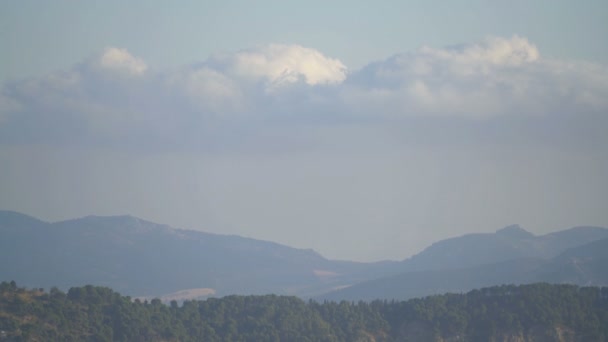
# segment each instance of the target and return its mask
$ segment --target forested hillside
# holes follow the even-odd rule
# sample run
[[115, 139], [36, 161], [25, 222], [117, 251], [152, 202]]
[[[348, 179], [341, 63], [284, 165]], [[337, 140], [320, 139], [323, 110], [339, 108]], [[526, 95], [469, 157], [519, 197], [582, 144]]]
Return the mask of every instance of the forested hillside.
[[0, 340], [8, 341], [293, 341], [608, 341], [608, 288], [540, 284], [492, 287], [461, 294], [446, 294], [400, 302], [391, 301], [355, 302], [306, 302], [298, 298], [272, 295], [262, 296], [233, 296], [165, 305], [159, 300], [142, 301], [121, 295], [108, 288], [89, 286], [72, 288], [66, 293], [54, 288], [50, 290], [20, 288], [13, 282], [2, 282], [0, 286]]

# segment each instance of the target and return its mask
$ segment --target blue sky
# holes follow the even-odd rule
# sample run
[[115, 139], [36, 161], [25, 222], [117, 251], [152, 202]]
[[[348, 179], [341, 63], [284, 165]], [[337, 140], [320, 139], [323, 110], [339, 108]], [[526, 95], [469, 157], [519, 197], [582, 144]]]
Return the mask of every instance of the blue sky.
[[360, 260], [403, 259], [439, 239], [472, 232], [490, 232], [515, 222], [538, 234], [581, 225], [608, 226], [608, 181], [608, 81], [607, 6], [604, 2], [526, 1], [397, 2], [317, 1], [204, 2], [120, 1], [21, 1], [0, 3], [0, 165], [0, 208], [20, 211], [51, 221], [92, 214], [103, 215], [128, 214], [179, 227], [265, 239], [303, 248], [313, 248], [327, 257]]

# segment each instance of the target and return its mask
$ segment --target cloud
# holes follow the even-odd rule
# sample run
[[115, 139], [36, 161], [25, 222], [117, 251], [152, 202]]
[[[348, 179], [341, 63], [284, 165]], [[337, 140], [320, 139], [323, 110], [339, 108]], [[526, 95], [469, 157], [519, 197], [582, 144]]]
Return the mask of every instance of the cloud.
[[200, 68], [188, 69], [178, 74], [171, 76], [164, 86], [176, 89], [184, 95], [188, 100], [188, 102], [196, 108], [207, 113], [214, 113], [222, 115], [239, 111], [244, 105], [244, 95], [241, 86], [238, 82], [227, 75], [210, 67], [204, 66]]
[[500, 66], [520, 66], [524, 64], [534, 62], [539, 60], [540, 54], [537, 48], [526, 39], [516, 36], [509, 39], [498, 37], [489, 37], [480, 43], [457, 46], [446, 49], [436, 49], [426, 46], [420, 49], [419, 53], [422, 60], [445, 60], [453, 66], [462, 67], [466, 69], [455, 68], [454, 72], [464, 72], [466, 73], [473, 72], [465, 67], [476, 68], [483, 68], [489, 65]]
[[239, 78], [257, 80], [262, 79], [266, 82], [267, 90], [287, 84], [292, 84], [303, 80], [307, 85], [333, 84], [340, 83], [346, 79], [346, 67], [339, 60], [326, 57], [316, 50], [296, 45], [286, 45], [273, 44], [259, 48], [241, 51], [234, 54], [214, 57], [211, 63], [223, 66], [224, 71]]
[[105, 50], [97, 59], [94, 63], [98, 65], [101, 68], [112, 71], [134, 75], [142, 75], [148, 68], [145, 62], [141, 59], [133, 56], [125, 49], [110, 47]]
[[0, 142], [25, 141], [33, 137], [41, 141], [62, 140], [66, 133], [74, 139], [123, 142], [136, 140], [197, 142], [206, 141], [204, 135], [218, 136], [218, 127], [260, 125], [325, 122], [350, 123], [362, 120], [380, 122], [415, 119], [442, 118], [465, 120], [491, 120], [503, 117], [549, 117], [604, 113], [608, 110], [608, 67], [596, 64], [543, 59], [536, 46], [523, 37], [514, 36], [510, 38], [489, 37], [480, 42], [443, 48], [422, 47], [418, 50], [371, 63], [359, 70], [349, 71], [343, 63], [316, 50], [296, 45], [273, 44], [226, 54], [216, 55], [204, 61], [170, 70], [153, 70], [142, 59], [121, 48], [110, 47], [68, 70], [26, 80], [4, 83], [0, 93]]
[[14, 99], [0, 92], [0, 125], [4, 120], [8, 119], [8, 113], [12, 113], [21, 110], [21, 107], [19, 103]]
[[515, 36], [509, 39], [501, 38], [488, 38], [481, 43], [462, 45], [441, 49], [423, 47], [416, 52], [396, 55], [386, 60], [370, 64], [351, 76], [343, 97], [344, 101], [360, 111], [369, 112], [380, 103], [385, 104], [382, 109], [386, 112], [400, 116], [424, 115], [455, 116], [486, 118], [501, 115], [550, 115], [558, 113], [607, 109], [608, 105], [604, 100], [608, 94], [608, 83], [604, 81], [608, 75], [608, 69], [604, 66], [581, 63], [570, 63], [542, 59], [537, 48], [522, 37]]

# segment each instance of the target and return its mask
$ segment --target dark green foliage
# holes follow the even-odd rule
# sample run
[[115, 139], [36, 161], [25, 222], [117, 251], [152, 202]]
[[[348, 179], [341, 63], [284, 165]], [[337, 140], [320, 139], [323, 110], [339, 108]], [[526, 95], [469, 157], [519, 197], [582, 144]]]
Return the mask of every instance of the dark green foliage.
[[82, 341], [440, 341], [444, 340], [459, 341], [545, 340], [558, 341], [608, 341], [608, 288], [541, 284], [491, 287], [472, 291], [466, 294], [446, 294], [400, 302], [393, 301], [353, 302], [305, 302], [298, 298], [272, 295], [260, 296], [231, 296], [200, 301], [186, 301], [180, 306], [176, 301], [166, 305], [157, 299], [143, 302], [123, 296], [106, 287], [87, 286], [71, 288], [66, 294], [53, 287], [50, 291], [20, 288], [13, 282], [1, 282], [0, 287], [0, 340], [16, 341], [43, 340]]

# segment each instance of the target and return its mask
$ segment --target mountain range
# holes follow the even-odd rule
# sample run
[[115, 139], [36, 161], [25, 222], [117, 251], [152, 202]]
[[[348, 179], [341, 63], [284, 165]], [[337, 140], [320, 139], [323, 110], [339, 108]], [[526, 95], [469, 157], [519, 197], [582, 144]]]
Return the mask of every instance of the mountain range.
[[111, 287], [131, 296], [147, 297], [171, 295], [178, 291], [213, 294], [218, 296], [230, 294], [292, 294], [307, 296], [323, 293], [341, 285], [355, 283], [378, 276], [389, 274], [388, 269], [399, 264], [395, 262], [367, 263], [328, 260], [312, 250], [297, 249], [275, 243], [236, 236], [212, 234], [198, 231], [177, 229], [128, 216], [99, 217], [93, 216], [53, 223], [48, 223], [16, 212], [0, 211], [0, 258], [5, 261], [0, 266], [0, 280], [13, 280], [30, 287], [56, 287], [64, 289], [74, 286], [92, 284]]
[[336, 300], [405, 299], [449, 292], [465, 292], [476, 288], [504, 284], [521, 284], [541, 282], [574, 284], [584, 286], [608, 286], [608, 230], [600, 227], [577, 227], [536, 237], [515, 224], [499, 230], [495, 233], [470, 234], [437, 242], [416, 255], [402, 262], [402, 273], [368, 281], [325, 294], [319, 298]]
[[470, 234], [437, 242], [411, 258], [401, 261], [387, 261], [371, 263], [329, 260], [310, 249], [297, 249], [275, 243], [236, 236], [215, 234], [174, 228], [129, 216], [93, 216], [53, 223], [45, 222], [26, 215], [10, 211], [0, 211], [0, 280], [14, 280], [25, 286], [66, 289], [72, 286], [91, 284], [110, 287], [131, 296], [186, 299], [235, 294], [283, 294], [332, 300], [403, 299], [445, 292], [462, 292], [485, 286], [537, 282], [569, 283], [581, 285], [608, 285], [608, 229], [597, 227], [578, 227], [537, 237], [516, 225], [504, 228], [494, 233]]

